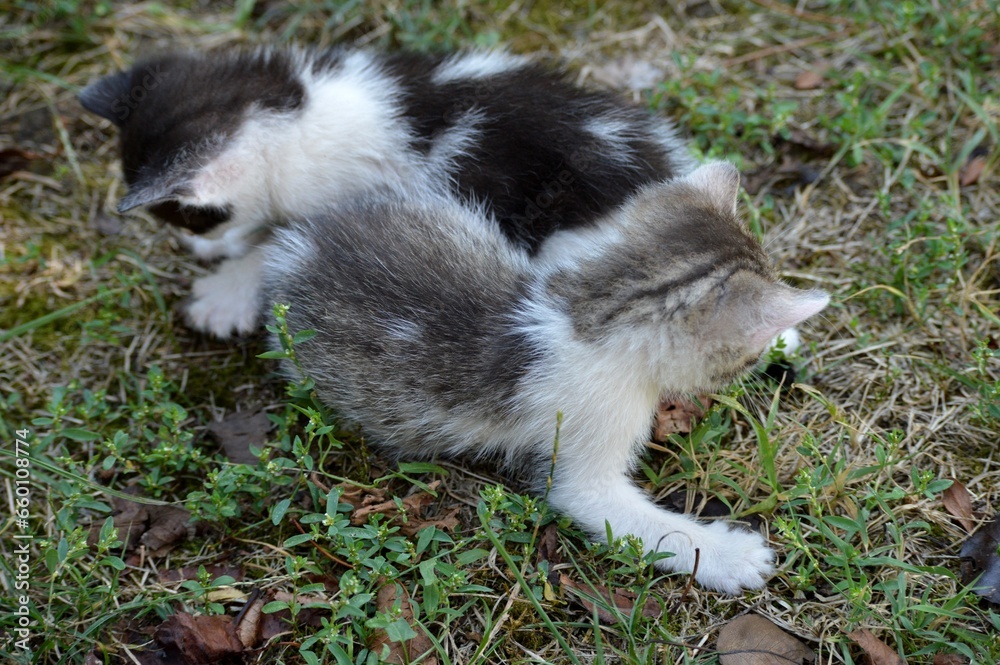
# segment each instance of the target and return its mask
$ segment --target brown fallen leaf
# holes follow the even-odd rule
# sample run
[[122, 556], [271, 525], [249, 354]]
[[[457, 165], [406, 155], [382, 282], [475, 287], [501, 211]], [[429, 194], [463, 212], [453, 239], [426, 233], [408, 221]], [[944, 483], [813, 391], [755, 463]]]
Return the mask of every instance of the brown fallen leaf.
[[243, 647], [230, 616], [194, 616], [183, 611], [170, 617], [156, 629], [155, 638], [166, 651], [175, 651], [191, 665], [207, 665], [219, 662], [238, 662]]
[[906, 661], [899, 656], [895, 651], [879, 639], [866, 628], [861, 628], [846, 634], [853, 641], [864, 651], [872, 665], [906, 665]]
[[[300, 605], [322, 604], [327, 607], [301, 607], [293, 620], [290, 610], [284, 609], [260, 615], [257, 633], [258, 643], [268, 641], [278, 636], [291, 632], [295, 626], [317, 628], [323, 627], [323, 619], [330, 617], [329, 601], [317, 597], [299, 595], [294, 597], [296, 602]], [[287, 592], [275, 591], [268, 594], [264, 599], [263, 606], [274, 600], [289, 602], [293, 596]]]
[[407, 536], [413, 536], [422, 529], [432, 526], [444, 531], [454, 531], [459, 525], [458, 515], [461, 510], [461, 506], [453, 506], [437, 517], [432, 519], [415, 519], [411, 516], [406, 523], [400, 525], [400, 534]]
[[712, 400], [703, 394], [696, 398], [698, 402], [686, 399], [662, 400], [657, 409], [653, 435], [652, 437], [655, 442], [662, 443], [667, 442], [671, 433], [686, 434], [691, 432], [696, 422], [704, 416], [706, 409], [712, 405]]
[[818, 88], [822, 86], [824, 82], [823, 76], [814, 70], [805, 70], [798, 75], [794, 82], [794, 87], [799, 90], [809, 90]]
[[245, 649], [255, 648], [261, 640], [261, 620], [263, 616], [262, 609], [265, 603], [263, 598], [258, 597], [252, 600], [242, 613], [240, 618], [236, 627], [238, 638]]
[[16, 148], [5, 148], [0, 150], [0, 179], [1, 179], [15, 172], [23, 170], [27, 168], [31, 161], [42, 159], [42, 155], [25, 150]]
[[816, 654], [797, 638], [785, 632], [765, 617], [753, 614], [748, 614], [733, 619], [721, 629], [717, 642], [721, 665], [800, 665], [804, 662], [813, 662]]
[[966, 487], [961, 483], [954, 481], [952, 485], [944, 491], [942, 499], [944, 506], [948, 513], [955, 517], [968, 533], [972, 533], [975, 529], [975, 524], [971, 501], [971, 497]]
[[1000, 605], [1000, 556], [997, 551], [1000, 546], [1000, 514], [993, 521], [979, 529], [968, 538], [960, 550], [961, 563], [960, 570], [963, 584], [977, 583], [974, 592], [991, 603]]
[[[392, 525], [399, 526], [401, 535], [411, 536], [427, 526], [434, 526], [443, 530], [454, 530], [460, 524], [457, 517], [461, 507], [453, 507], [437, 518], [426, 519], [422, 517], [423, 510], [435, 501], [435, 497], [427, 491], [416, 492], [401, 500], [403, 511], [394, 499], [388, 498], [384, 490], [377, 488], [360, 488], [354, 485], [342, 484], [344, 491], [340, 500], [355, 507], [350, 518], [353, 525], [358, 526], [366, 523], [371, 515], [376, 514], [384, 515]], [[440, 481], [434, 481], [427, 486], [432, 492], [440, 485]]]
[[373, 498], [377, 501], [383, 501], [386, 493], [384, 489], [377, 487], [368, 488], [349, 483], [342, 483], [337, 486], [341, 489], [340, 502], [348, 504], [357, 509], [363, 505], [365, 505]]
[[[147, 506], [124, 498], [111, 497], [113, 523], [118, 532], [118, 538], [124, 543], [123, 548], [126, 552], [132, 550], [138, 545], [140, 537], [146, 530], [149, 518]], [[105, 520], [101, 519], [91, 524], [87, 540], [88, 544], [92, 547], [96, 545], [99, 539]]]
[[538, 542], [536, 561], [539, 563], [545, 561], [549, 562], [550, 571], [552, 566], [560, 564], [562, 560], [558, 550], [558, 526], [554, 523], [550, 523], [541, 531]]
[[[379, 662], [400, 665], [411, 662], [433, 648], [433, 644], [420, 628], [414, 624], [414, 616], [408, 593], [405, 588], [399, 587], [394, 583], [387, 583], [382, 586], [378, 592], [376, 600], [378, 610], [388, 614], [393, 612], [398, 599], [400, 618], [409, 623], [416, 636], [408, 640], [397, 642], [391, 641], [387, 632], [383, 629], [375, 630], [369, 646], [372, 652], [380, 656]], [[421, 661], [427, 665], [437, 665], [437, 659], [431, 655]], [[383, 647], [388, 647], [388, 654], [382, 659]]]
[[967, 657], [957, 654], [951, 654], [939, 653], [934, 656], [933, 665], [969, 665], [970, 661]]
[[[560, 573], [559, 580], [562, 587], [571, 590], [572, 599], [592, 614], [596, 609], [599, 620], [603, 623], [611, 625], [617, 624], [619, 620], [615, 613], [609, 610], [606, 606], [613, 606], [626, 616], [630, 616], [634, 610], [637, 594], [625, 589], [617, 589], [610, 591], [604, 585], [582, 585], [575, 582], [564, 573]], [[649, 618], [655, 618], [661, 616], [663, 611], [661, 605], [655, 598], [647, 597], [642, 609], [642, 615]], [[596, 593], [604, 602], [599, 604], [592, 601]]]
[[250, 450], [251, 446], [261, 449], [266, 442], [272, 425], [265, 412], [261, 412], [251, 415], [244, 412], [235, 412], [229, 414], [221, 421], [211, 423], [208, 427], [209, 432], [218, 440], [227, 458], [234, 463], [253, 465], [258, 464], [258, 458]]
[[149, 549], [151, 553], [158, 556], [166, 553], [170, 547], [188, 536], [189, 532], [188, 526], [192, 515], [185, 509], [173, 506], [148, 506], [149, 521], [147, 530], [140, 538], [141, 542]]
[[[113, 497], [111, 501], [113, 509], [113, 522], [118, 531], [118, 537], [124, 544], [123, 551], [127, 553], [135, 549], [140, 544], [145, 545], [152, 555], [163, 555], [169, 547], [189, 534], [188, 524], [191, 516], [187, 510], [174, 506], [146, 505], [123, 498]], [[97, 542], [104, 520], [91, 524], [87, 542], [93, 546]]]
[[970, 158], [960, 170], [959, 175], [959, 182], [960, 186], [965, 187], [970, 186], [978, 181], [987, 163], [985, 155], [978, 155]]

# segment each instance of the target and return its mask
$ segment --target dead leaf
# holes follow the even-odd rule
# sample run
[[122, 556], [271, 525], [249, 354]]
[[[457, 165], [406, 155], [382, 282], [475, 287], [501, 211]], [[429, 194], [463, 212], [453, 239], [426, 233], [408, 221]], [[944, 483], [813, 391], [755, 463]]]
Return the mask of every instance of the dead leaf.
[[234, 463], [253, 465], [258, 464], [258, 458], [250, 450], [251, 446], [261, 449], [266, 442], [272, 425], [265, 412], [261, 412], [251, 415], [244, 412], [235, 412], [229, 414], [221, 421], [211, 423], [208, 427], [209, 432], [219, 441], [227, 458]]
[[969, 665], [970, 660], [966, 657], [958, 654], [951, 654], [939, 653], [934, 656], [933, 665]]
[[194, 616], [183, 611], [170, 617], [156, 629], [155, 638], [165, 650], [178, 652], [180, 656], [193, 665], [207, 665], [221, 662], [236, 661], [243, 650], [243, 645], [238, 636], [230, 616]]
[[906, 661], [901, 658], [895, 651], [876, 637], [867, 628], [862, 628], [857, 630], [847, 633], [847, 637], [854, 641], [865, 653], [870, 661], [871, 665], [906, 665]]
[[813, 662], [815, 658], [814, 652], [797, 638], [785, 632], [765, 617], [753, 614], [747, 614], [732, 620], [721, 629], [717, 642], [721, 665], [801, 665], [804, 661]]
[[[572, 599], [592, 614], [596, 608], [599, 620], [603, 623], [611, 625], [617, 624], [619, 620], [617, 616], [605, 606], [613, 606], [626, 616], [630, 616], [634, 610], [637, 594], [625, 589], [617, 589], [610, 591], [604, 585], [582, 585], [575, 582], [564, 573], [560, 573], [559, 577], [560, 585], [571, 590]], [[655, 598], [647, 597], [642, 609], [642, 615], [649, 618], [656, 618], [662, 615], [662, 606]], [[604, 602], [600, 604], [595, 603], [592, 599], [595, 595], [600, 596]]]
[[543, 561], [548, 561], [551, 567], [562, 562], [562, 559], [558, 551], [558, 526], [554, 523], [550, 523], [542, 530], [538, 541], [536, 561], [539, 563]]
[[251, 601], [239, 619], [237, 627], [237, 634], [238, 638], [245, 649], [253, 648], [257, 645], [261, 638], [261, 618], [264, 616], [261, 611], [265, 603], [263, 599], [258, 597], [257, 599]]
[[315, 605], [311, 607], [301, 607], [295, 617], [294, 622], [290, 611], [286, 609], [261, 615], [257, 635], [259, 640], [268, 641], [277, 636], [291, 632], [294, 626], [317, 628], [322, 628], [324, 618], [328, 618], [331, 612], [328, 600], [319, 596], [295, 595], [278, 590], [270, 592], [264, 600], [264, 605], [274, 600], [289, 602], [293, 600], [300, 605]]
[[653, 440], [660, 443], [667, 442], [671, 433], [685, 434], [691, 432], [696, 422], [704, 416], [706, 409], [712, 405], [712, 400], [703, 394], [696, 398], [698, 402], [686, 399], [662, 400], [659, 405], [657, 410], [653, 436]]
[[[411, 662], [433, 648], [433, 644], [420, 628], [413, 623], [414, 617], [408, 594], [405, 589], [393, 583], [387, 583], [380, 588], [376, 600], [378, 610], [387, 614], [392, 613], [398, 597], [399, 603], [400, 618], [410, 624], [417, 636], [402, 642], [392, 642], [384, 629], [375, 630], [369, 647], [371, 651], [380, 656], [379, 662], [400, 665]], [[421, 661], [427, 665], [438, 665], [435, 657], [429, 656]], [[383, 646], [388, 646], [388, 653], [385, 659], [381, 658]]]
[[[118, 532], [118, 538], [124, 543], [123, 548], [126, 552], [132, 550], [138, 545], [139, 539], [146, 530], [149, 517], [147, 509], [145, 505], [123, 498], [111, 497], [113, 523]], [[91, 524], [87, 540], [88, 544], [92, 547], [96, 545], [99, 539], [105, 520], [102, 519]]]
[[[171, 506], [147, 505], [114, 496], [111, 501], [113, 510], [113, 522], [118, 531], [118, 537], [124, 543], [123, 551], [127, 553], [135, 549], [140, 544], [145, 545], [151, 554], [160, 555], [166, 553], [167, 548], [188, 535], [189, 512], [182, 508]], [[92, 546], [97, 543], [104, 520], [91, 524], [87, 542]]]
[[975, 593], [991, 603], [1000, 605], [1000, 556], [997, 551], [1000, 546], [1000, 514], [995, 519], [972, 534], [963, 545], [960, 551], [962, 561], [960, 570], [964, 585], [976, 581]]
[[27, 168], [31, 161], [40, 159], [44, 156], [29, 151], [15, 148], [0, 149], [0, 179], [18, 171], [21, 171]]
[[962, 187], [966, 187], [976, 183], [980, 177], [987, 163], [985, 155], [978, 155], [970, 158], [960, 170], [959, 175], [959, 183]]
[[149, 521], [147, 531], [141, 536], [140, 541], [155, 555], [163, 555], [170, 547], [188, 536], [189, 532], [188, 527], [191, 517], [190, 513], [185, 509], [173, 506], [148, 506]]
[[413, 536], [422, 529], [431, 526], [446, 531], [454, 531], [459, 525], [458, 515], [461, 510], [461, 506], [453, 506], [438, 517], [433, 519], [415, 519], [411, 517], [406, 523], [400, 525], [400, 533], [406, 536]]
[[972, 533], [975, 529], [975, 524], [971, 501], [971, 497], [966, 487], [961, 483], [954, 481], [952, 485], [943, 492], [943, 503], [946, 510], [959, 521], [968, 533]]
[[818, 88], [822, 86], [824, 82], [823, 76], [814, 70], [805, 70], [798, 75], [794, 82], [794, 87], [799, 90], [809, 90]]
[[[388, 499], [385, 490], [377, 488], [363, 488], [349, 484], [340, 484], [344, 491], [340, 500], [355, 507], [350, 519], [354, 526], [364, 525], [372, 514], [382, 514], [394, 525], [400, 527], [400, 534], [407, 536], [412, 536], [425, 527], [434, 526], [443, 530], [454, 530], [459, 525], [458, 514], [461, 506], [455, 506], [436, 518], [426, 519], [422, 517], [423, 510], [436, 500], [433, 495], [425, 491], [416, 492], [401, 500], [403, 512], [394, 499]], [[434, 481], [427, 486], [432, 492], [440, 485], [440, 481]]]

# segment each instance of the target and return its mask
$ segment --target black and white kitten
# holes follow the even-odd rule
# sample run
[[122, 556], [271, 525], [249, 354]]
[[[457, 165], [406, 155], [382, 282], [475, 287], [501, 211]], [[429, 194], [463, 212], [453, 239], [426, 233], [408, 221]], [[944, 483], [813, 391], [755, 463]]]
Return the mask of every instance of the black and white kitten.
[[341, 415], [361, 424], [365, 435], [393, 455], [411, 457], [463, 454], [494, 457], [519, 469], [534, 470], [533, 486], [544, 488], [558, 412], [564, 414], [549, 503], [597, 538], [604, 538], [607, 523], [615, 535], [635, 534], [649, 550], [676, 553], [657, 564], [667, 571], [690, 571], [700, 550], [697, 580], [706, 587], [729, 593], [761, 586], [773, 568], [774, 555], [761, 536], [720, 522], [705, 524], [658, 507], [630, 479], [660, 397], [702, 393], [729, 383], [752, 366], [775, 335], [821, 311], [829, 301], [826, 293], [791, 288], [778, 280], [761, 246], [739, 220], [735, 206], [740, 175], [730, 164], [712, 163], [674, 180], [645, 187], [602, 219], [577, 234], [551, 261], [532, 260], [504, 237], [485, 209], [427, 192], [371, 193], [278, 231], [264, 253], [264, 291], [269, 302], [287, 303], [290, 331], [317, 330], [316, 337], [295, 347], [297, 360], [316, 383], [317, 395]]
[[196, 280], [186, 314], [193, 327], [223, 337], [252, 330], [257, 322], [261, 253], [256, 247], [267, 242], [267, 229], [285, 219], [306, 216], [371, 189], [396, 190], [414, 183], [484, 204], [511, 244], [536, 255], [547, 238], [545, 254], [559, 254], [565, 230], [588, 226], [644, 185], [690, 172], [695, 166], [672, 126], [610, 93], [587, 91], [568, 83], [566, 75], [521, 57], [499, 52], [475, 52], [445, 56], [341, 50], [322, 51], [261, 49], [163, 55], [97, 81], [79, 94], [84, 107], [112, 121], [120, 129], [121, 157], [128, 192], [118, 205], [121, 212], [143, 205], [163, 220], [194, 232], [187, 241], [200, 258], [227, 258], [214, 274]]

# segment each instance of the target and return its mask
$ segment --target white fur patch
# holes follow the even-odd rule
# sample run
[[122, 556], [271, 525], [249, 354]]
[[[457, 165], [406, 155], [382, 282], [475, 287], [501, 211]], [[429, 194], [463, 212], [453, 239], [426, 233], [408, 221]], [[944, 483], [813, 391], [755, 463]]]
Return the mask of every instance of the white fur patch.
[[408, 180], [417, 166], [417, 159], [405, 149], [411, 139], [407, 127], [399, 121], [398, 86], [382, 69], [374, 55], [364, 52], [354, 52], [346, 55], [338, 68], [313, 74], [309, 63], [303, 63], [302, 75], [306, 93], [302, 111], [282, 114], [257, 110], [249, 113], [241, 129], [218, 156], [202, 168], [192, 181], [193, 195], [180, 200], [184, 203], [232, 209], [231, 219], [205, 235], [210, 239], [227, 238], [236, 228], [255, 229], [278, 218], [303, 217], [365, 189], [383, 184], [396, 189]]
[[479, 126], [483, 120], [483, 113], [476, 111], [470, 111], [465, 113], [451, 126], [436, 136], [432, 147], [427, 158], [430, 163], [431, 173], [449, 173], [453, 171], [454, 162], [460, 157], [468, 154], [480, 136]]
[[480, 79], [521, 68], [529, 62], [529, 58], [514, 55], [501, 51], [486, 51], [461, 54], [450, 57], [438, 66], [432, 77], [432, 82], [439, 84], [462, 79]]
[[524, 314], [536, 322], [524, 329], [535, 339], [546, 340], [552, 363], [543, 370], [536, 369], [524, 382], [525, 393], [518, 399], [524, 411], [516, 421], [525, 431], [507, 433], [509, 437], [533, 442], [552, 428], [558, 411], [563, 417], [552, 487], [549, 496], [550, 503], [595, 537], [604, 539], [607, 523], [616, 536], [631, 534], [641, 538], [647, 551], [672, 552], [675, 556], [660, 560], [657, 567], [670, 571], [692, 571], [697, 548], [700, 552], [696, 580], [704, 586], [730, 594], [762, 586], [773, 569], [774, 554], [761, 536], [723, 523], [705, 524], [658, 507], [629, 479], [643, 442], [647, 439], [659, 393], [658, 379], [646, 354], [623, 339], [613, 343], [589, 344], [575, 340], [567, 317], [539, 302], [528, 303]]
[[653, 130], [654, 135], [670, 158], [677, 172], [676, 176], [684, 176], [695, 170], [698, 164], [690, 152], [690, 148], [686, 141], [681, 138], [676, 128], [666, 120], [662, 120], [656, 124]]
[[609, 116], [604, 116], [586, 120], [584, 124], [585, 129], [598, 139], [606, 144], [610, 149], [603, 150], [602, 157], [610, 159], [621, 164], [629, 164], [633, 158], [633, 150], [629, 147], [628, 142], [634, 134], [631, 123], [621, 119]]

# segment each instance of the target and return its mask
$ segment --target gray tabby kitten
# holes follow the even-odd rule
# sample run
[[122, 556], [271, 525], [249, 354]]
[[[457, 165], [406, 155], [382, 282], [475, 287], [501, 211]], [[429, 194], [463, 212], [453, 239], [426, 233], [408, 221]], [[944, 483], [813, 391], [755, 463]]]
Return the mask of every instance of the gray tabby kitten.
[[508, 243], [482, 210], [433, 193], [370, 194], [280, 232], [266, 251], [263, 276], [268, 301], [288, 304], [291, 332], [314, 328], [318, 336], [295, 347], [298, 360], [315, 382], [319, 397], [341, 415], [362, 425], [365, 436], [393, 455], [410, 458], [462, 454], [496, 458], [514, 468], [534, 470], [530, 482], [540, 490], [545, 484], [558, 412], [564, 414], [549, 503], [597, 538], [605, 537], [607, 522], [616, 536], [632, 534], [642, 539], [648, 551], [675, 553], [656, 564], [666, 571], [691, 571], [699, 549], [698, 582], [709, 588], [733, 594], [762, 585], [773, 569], [774, 556], [762, 536], [719, 522], [705, 524], [660, 508], [630, 480], [660, 397], [700, 393], [726, 385], [752, 367], [775, 335], [821, 311], [829, 301], [826, 293], [793, 289], [778, 280], [762, 248], [736, 216], [738, 171], [726, 163], [711, 163], [681, 178], [644, 188], [594, 226], [577, 230], [574, 241], [560, 243], [558, 251], [534, 261]]

